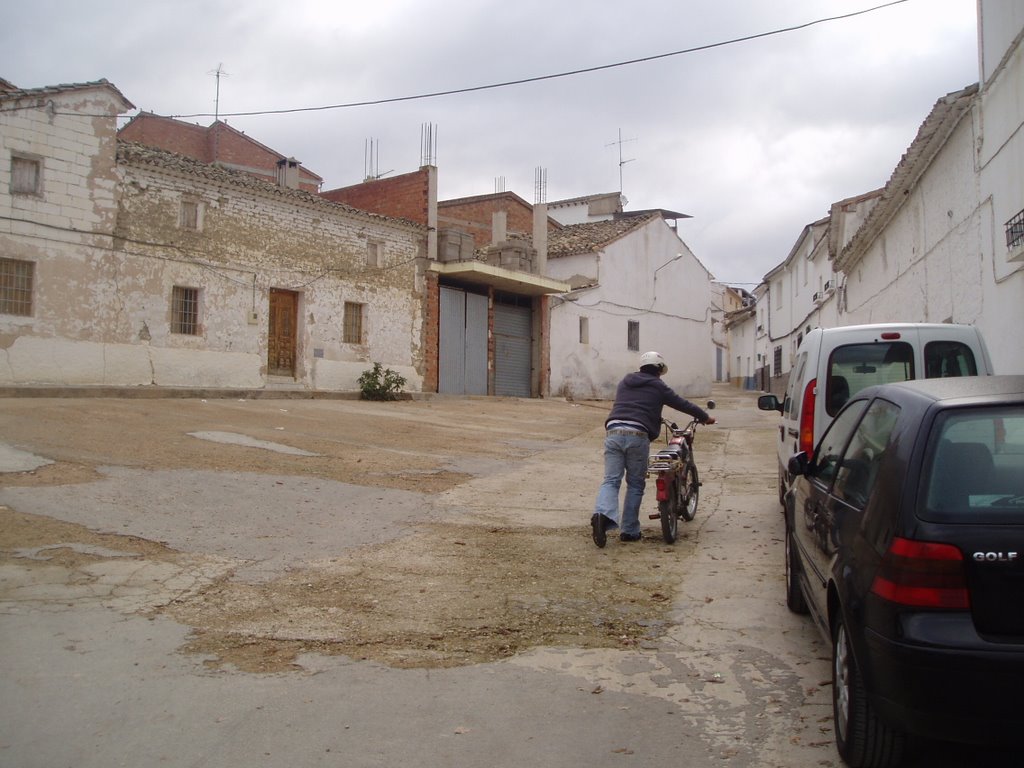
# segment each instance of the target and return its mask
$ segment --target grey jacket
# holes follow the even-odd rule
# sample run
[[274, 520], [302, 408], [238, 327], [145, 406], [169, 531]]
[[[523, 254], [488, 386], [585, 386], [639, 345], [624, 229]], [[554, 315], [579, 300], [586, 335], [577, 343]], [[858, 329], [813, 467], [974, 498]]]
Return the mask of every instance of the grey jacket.
[[605, 423], [614, 420], [625, 420], [642, 424], [652, 441], [657, 439], [661, 432], [661, 416], [663, 406], [668, 406], [696, 418], [703, 423], [708, 420], [709, 414], [700, 407], [678, 395], [656, 375], [640, 371], [627, 374], [618, 385], [614, 404]]

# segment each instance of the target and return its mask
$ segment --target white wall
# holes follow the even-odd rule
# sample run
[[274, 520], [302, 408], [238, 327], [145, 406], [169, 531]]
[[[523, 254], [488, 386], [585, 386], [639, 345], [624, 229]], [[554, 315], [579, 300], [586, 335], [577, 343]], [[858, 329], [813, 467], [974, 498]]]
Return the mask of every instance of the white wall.
[[[587, 269], [580, 262], [598, 266], [599, 286], [576, 293], [573, 302], [552, 298], [551, 323], [551, 393], [557, 396], [610, 399], [622, 375], [638, 369], [640, 353], [654, 349], [664, 356], [670, 368], [665, 381], [679, 393], [690, 398], [709, 394], [714, 374], [714, 345], [711, 338], [711, 305], [714, 298], [709, 274], [663, 219], [654, 218], [596, 255], [549, 259], [549, 275], [562, 281]], [[630, 319], [640, 323], [639, 351], [627, 349], [627, 330]], [[579, 317], [586, 317], [589, 328], [589, 343], [579, 342]]]

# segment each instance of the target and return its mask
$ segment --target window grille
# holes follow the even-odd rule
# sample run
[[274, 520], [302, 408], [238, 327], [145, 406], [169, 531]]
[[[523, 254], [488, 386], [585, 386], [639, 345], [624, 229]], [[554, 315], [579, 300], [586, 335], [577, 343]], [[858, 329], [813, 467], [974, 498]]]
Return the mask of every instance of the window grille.
[[1012, 249], [1020, 245], [1024, 245], [1024, 210], [1019, 212], [1006, 223], [1006, 243], [1008, 248]]
[[32, 300], [34, 277], [34, 262], [4, 258], [0, 258], [0, 314], [24, 316], [32, 316]]
[[773, 376], [780, 376], [782, 372], [781, 370], [782, 366], [782, 346], [776, 346], [773, 351]]
[[176, 334], [193, 335], [199, 335], [199, 289], [179, 286], [174, 286], [172, 292], [171, 332]]
[[359, 344], [363, 343], [363, 305], [358, 303], [345, 302], [344, 308], [343, 327], [343, 342], [351, 344]]
[[639, 321], [628, 321], [627, 338], [627, 348], [631, 351], [639, 351], [639, 346], [640, 326]]

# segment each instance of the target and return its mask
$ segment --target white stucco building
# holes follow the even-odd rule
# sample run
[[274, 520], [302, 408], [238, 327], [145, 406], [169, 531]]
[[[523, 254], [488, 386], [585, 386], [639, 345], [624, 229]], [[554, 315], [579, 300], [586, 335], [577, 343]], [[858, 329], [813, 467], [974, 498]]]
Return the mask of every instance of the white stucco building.
[[715, 374], [715, 346], [712, 339], [712, 308], [716, 300], [711, 281], [712, 277], [659, 212], [646, 212], [571, 225], [548, 234], [548, 273], [554, 278], [568, 283], [574, 290], [551, 301], [551, 394], [577, 398], [611, 398], [622, 375], [637, 369], [640, 353], [652, 349], [661, 352], [670, 367], [664, 381], [682, 395], [694, 397], [709, 394]]

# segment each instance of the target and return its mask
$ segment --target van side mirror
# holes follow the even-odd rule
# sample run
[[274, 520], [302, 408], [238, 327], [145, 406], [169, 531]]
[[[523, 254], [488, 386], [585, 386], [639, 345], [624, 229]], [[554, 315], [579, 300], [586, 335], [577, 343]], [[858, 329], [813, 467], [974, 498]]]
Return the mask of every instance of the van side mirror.
[[801, 451], [791, 457], [788, 462], [787, 469], [791, 476], [802, 476], [808, 473], [809, 467], [809, 460], [806, 451]]
[[709, 410], [715, 409], [716, 408], [716, 404], [714, 400], [709, 400], [708, 399], [706, 408]]
[[783, 403], [773, 394], [766, 394], [758, 397], [757, 404], [758, 409], [768, 411], [777, 411], [781, 413], [783, 410]]

